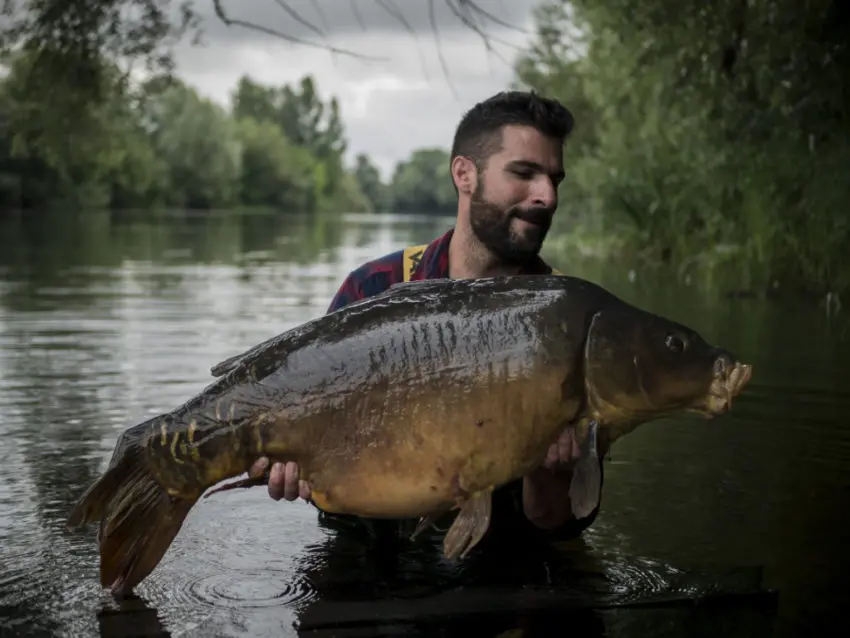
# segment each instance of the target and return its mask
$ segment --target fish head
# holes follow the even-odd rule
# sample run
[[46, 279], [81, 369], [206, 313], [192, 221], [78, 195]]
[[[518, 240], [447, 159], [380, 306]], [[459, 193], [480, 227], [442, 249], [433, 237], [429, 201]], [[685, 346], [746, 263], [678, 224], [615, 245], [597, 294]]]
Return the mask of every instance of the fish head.
[[751, 377], [752, 369], [730, 352], [707, 343], [698, 333], [684, 325], [632, 307], [616, 307], [597, 311], [591, 319], [585, 346], [585, 383], [588, 400], [595, 417], [606, 423], [637, 423], [678, 412], [692, 412], [712, 417], [726, 413]]

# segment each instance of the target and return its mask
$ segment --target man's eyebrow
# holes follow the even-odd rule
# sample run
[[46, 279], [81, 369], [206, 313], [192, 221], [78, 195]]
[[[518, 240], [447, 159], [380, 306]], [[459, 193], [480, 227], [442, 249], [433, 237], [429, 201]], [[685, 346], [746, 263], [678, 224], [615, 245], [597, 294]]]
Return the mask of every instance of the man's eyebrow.
[[565, 176], [565, 172], [563, 170], [550, 173], [541, 164], [527, 160], [515, 160], [508, 163], [511, 168], [523, 168], [545, 173], [551, 177], [556, 179], [563, 180]]

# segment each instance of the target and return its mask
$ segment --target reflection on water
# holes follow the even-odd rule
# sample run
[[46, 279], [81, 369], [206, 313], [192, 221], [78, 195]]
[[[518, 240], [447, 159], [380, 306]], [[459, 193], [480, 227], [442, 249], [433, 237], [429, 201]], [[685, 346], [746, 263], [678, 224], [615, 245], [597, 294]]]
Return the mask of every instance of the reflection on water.
[[[76, 535], [64, 531], [64, 516], [79, 493], [103, 469], [120, 429], [175, 406], [210, 383], [209, 366], [285, 329], [323, 313], [345, 273], [367, 259], [405, 245], [426, 241], [446, 228], [446, 220], [353, 216], [306, 217], [214, 214], [172, 214], [153, 219], [140, 215], [54, 215], [0, 221], [0, 635], [204, 636], [371, 635], [378, 619], [403, 635], [421, 635], [436, 622], [441, 635], [620, 635], [753, 635], [790, 635], [841, 621], [838, 593], [847, 586], [850, 436], [844, 415], [850, 411], [850, 336], [845, 323], [830, 321], [816, 308], [701, 296], [663, 281], [628, 281], [627, 274], [552, 255], [560, 269], [586, 275], [632, 300], [690, 324], [755, 363], [756, 378], [729, 417], [712, 423], [682, 418], [647, 425], [617, 444], [608, 465], [602, 514], [583, 539], [555, 548], [538, 547], [521, 538], [495, 539], [461, 567], [444, 563], [428, 540], [412, 545], [396, 538], [359, 539], [318, 526], [314, 510], [303, 503], [274, 503], [259, 489], [216, 494], [195, 507], [158, 570], [138, 589], [139, 598], [116, 603], [99, 591], [93, 531]], [[721, 609], [671, 605], [703, 592], [753, 592], [763, 579], [765, 586], [779, 588], [779, 622], [760, 612], [764, 598], [717, 602]]]

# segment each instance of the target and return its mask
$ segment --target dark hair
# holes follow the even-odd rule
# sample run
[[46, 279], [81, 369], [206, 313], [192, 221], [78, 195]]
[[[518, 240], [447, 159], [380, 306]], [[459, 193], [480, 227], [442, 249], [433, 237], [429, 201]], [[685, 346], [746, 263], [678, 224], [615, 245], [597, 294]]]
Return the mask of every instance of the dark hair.
[[571, 133], [574, 123], [574, 119], [570, 111], [556, 100], [542, 97], [532, 91], [504, 91], [476, 104], [462, 118], [456, 130], [452, 148], [450, 162], [459, 155], [471, 158], [480, 170], [488, 158], [501, 148], [502, 136], [502, 127], [509, 125], [519, 125], [533, 127], [546, 136], [563, 140]]

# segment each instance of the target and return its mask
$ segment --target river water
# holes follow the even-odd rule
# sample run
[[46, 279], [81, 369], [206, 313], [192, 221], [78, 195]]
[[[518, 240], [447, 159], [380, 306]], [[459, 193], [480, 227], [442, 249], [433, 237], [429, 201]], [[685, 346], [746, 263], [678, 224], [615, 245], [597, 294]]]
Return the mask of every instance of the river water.
[[[452, 220], [385, 216], [274, 217], [230, 214], [90, 215], [53, 214], [0, 220], [0, 635], [33, 636], [465, 635], [516, 636], [547, 635], [805, 635], [844, 623], [842, 590], [848, 591], [850, 471], [850, 335], [846, 311], [832, 319], [814, 302], [737, 299], [676, 284], [662, 274], [632, 276], [618, 263], [591, 263], [558, 253], [546, 254], [557, 268], [596, 280], [627, 299], [684, 322], [754, 363], [755, 379], [728, 417], [712, 422], [680, 417], [646, 425], [616, 444], [607, 466], [602, 512], [583, 538], [551, 549], [512, 544], [459, 568], [441, 563], [428, 545], [375, 548], [363, 540], [320, 527], [309, 504], [271, 501], [263, 488], [219, 494], [197, 505], [160, 566], [138, 590], [139, 597], [116, 604], [98, 588], [94, 531], [68, 533], [62, 523], [77, 495], [102, 471], [122, 428], [178, 405], [208, 384], [210, 365], [323, 312], [343, 277], [363, 261], [408, 244], [424, 242], [444, 231]], [[709, 591], [739, 593], [710, 609], [618, 606], [626, 603]], [[743, 595], [758, 587], [778, 590], [778, 598]]]

